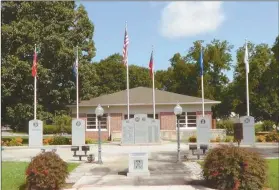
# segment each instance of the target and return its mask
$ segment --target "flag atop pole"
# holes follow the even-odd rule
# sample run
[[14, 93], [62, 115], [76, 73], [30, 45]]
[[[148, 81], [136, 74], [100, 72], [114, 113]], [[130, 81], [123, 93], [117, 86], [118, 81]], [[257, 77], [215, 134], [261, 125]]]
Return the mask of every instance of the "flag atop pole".
[[202, 114], [204, 118], [204, 91], [203, 76], [203, 57], [202, 46], [201, 44], [200, 55], [199, 59], [200, 69], [201, 81], [202, 95]]
[[249, 84], [248, 80], [249, 70], [249, 55], [248, 51], [247, 40], [245, 40], [245, 50], [244, 61], [246, 69], [246, 92], [247, 108], [247, 116], [250, 116], [249, 105]]
[[33, 60], [32, 71], [32, 75], [34, 78], [34, 120], [38, 119], [36, 118], [37, 108], [37, 48], [35, 43], [35, 46]]
[[78, 69], [79, 66], [78, 61], [78, 45], [76, 48], [76, 59], [73, 65], [73, 72], [75, 76], [76, 80], [76, 107], [77, 111], [76, 115], [77, 114], [76, 118], [79, 119], [79, 84], [78, 77], [79, 79], [78, 74], [79, 74]]
[[153, 119], [156, 119], [155, 108], [155, 86], [154, 82], [155, 84], [154, 79], [154, 69], [153, 54], [153, 47], [152, 45], [152, 50], [150, 59], [149, 63], [150, 77], [152, 77], [152, 89], [153, 105]]
[[129, 100], [129, 73], [128, 56], [128, 51], [129, 39], [127, 29], [127, 22], [126, 22], [124, 38], [123, 53], [123, 63], [126, 67], [126, 73], [127, 89], [127, 119], [131, 118], [130, 117]]

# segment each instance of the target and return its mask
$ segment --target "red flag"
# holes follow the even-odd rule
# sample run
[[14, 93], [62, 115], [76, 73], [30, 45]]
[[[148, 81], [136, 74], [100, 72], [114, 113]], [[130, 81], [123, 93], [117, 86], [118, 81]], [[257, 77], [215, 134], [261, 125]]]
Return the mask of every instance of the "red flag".
[[150, 76], [151, 77], [152, 77], [153, 71], [153, 50], [152, 50], [149, 64]]
[[33, 60], [32, 71], [32, 76], [35, 77], [37, 76], [37, 57], [36, 48], [35, 48]]
[[127, 25], [126, 25], [124, 37], [124, 41], [123, 52], [123, 63], [126, 67], [128, 60], [128, 48], [129, 40], [127, 30]]

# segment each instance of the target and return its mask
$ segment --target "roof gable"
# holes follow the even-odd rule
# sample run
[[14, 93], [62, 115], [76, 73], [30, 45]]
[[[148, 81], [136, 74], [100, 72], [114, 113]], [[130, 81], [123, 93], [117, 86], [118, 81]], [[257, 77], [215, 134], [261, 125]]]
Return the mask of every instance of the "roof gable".
[[[202, 103], [202, 99], [197, 97], [189, 96], [165, 91], [156, 89], [155, 92], [155, 99], [156, 105], [160, 105], [177, 104], [175, 103], [184, 104], [200, 104]], [[89, 100], [85, 100], [80, 102], [79, 106], [97, 106], [98, 104], [105, 105], [127, 105], [127, 92], [128, 91], [125, 90], [106, 95], [103, 95]], [[142, 87], [138, 87], [130, 89], [130, 105], [152, 105], [152, 88]], [[219, 101], [204, 99], [205, 104], [216, 104], [220, 103]]]

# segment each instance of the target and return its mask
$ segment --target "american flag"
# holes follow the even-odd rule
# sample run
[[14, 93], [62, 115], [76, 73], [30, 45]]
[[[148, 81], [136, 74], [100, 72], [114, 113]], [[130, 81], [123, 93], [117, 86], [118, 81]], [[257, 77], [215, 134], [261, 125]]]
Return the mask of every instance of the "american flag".
[[123, 63], [126, 67], [127, 66], [128, 60], [128, 48], [129, 40], [127, 30], [127, 26], [126, 24], [124, 39], [123, 54]]

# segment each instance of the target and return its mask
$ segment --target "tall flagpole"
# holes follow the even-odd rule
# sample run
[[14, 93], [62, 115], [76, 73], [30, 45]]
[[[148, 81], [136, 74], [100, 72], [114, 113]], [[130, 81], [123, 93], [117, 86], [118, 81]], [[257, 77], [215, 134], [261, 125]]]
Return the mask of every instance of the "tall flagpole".
[[201, 44], [200, 60], [201, 74], [201, 82], [202, 96], [202, 114], [204, 118], [204, 89], [203, 74], [203, 59], [202, 55], [203, 57], [202, 50], [202, 46]]
[[[37, 72], [36, 70], [36, 75], [34, 77], [34, 120], [38, 119], [37, 118], [37, 113], [36, 115], [37, 111]], [[36, 43], [35, 45], [35, 53], [33, 54], [37, 54], [36, 49]], [[36, 56], [36, 59], [35, 60], [37, 65], [37, 55]]]
[[154, 53], [153, 49], [154, 49], [152, 44], [152, 77], [153, 91], [153, 119], [155, 119], [155, 86], [154, 82], [155, 84], [154, 79], [154, 74], [155, 76], [154, 72], [155, 74], [154, 65], [154, 56], [153, 52]]
[[79, 75], [79, 67], [78, 63], [79, 65], [78, 60], [78, 45], [76, 48], [76, 64], [75, 62], [76, 66], [76, 100], [77, 104], [76, 102], [77, 110], [77, 119], [79, 119], [79, 79], [78, 81]]
[[248, 76], [249, 72], [249, 68], [248, 57], [248, 51], [247, 42], [247, 38], [245, 41], [245, 55], [244, 59], [246, 70], [246, 92], [247, 108], [247, 116], [250, 116], [249, 103], [249, 84], [248, 80], [249, 74]]
[[127, 84], [127, 115], [128, 113], [127, 119], [130, 119], [130, 110], [129, 105], [130, 107], [129, 88], [129, 71], [128, 56], [128, 45], [129, 41], [127, 31], [127, 20], [126, 23], [125, 33], [124, 40], [124, 49], [126, 45], [125, 57], [126, 61], [125, 59], [126, 63], [126, 76], [127, 80], [126, 78]]

